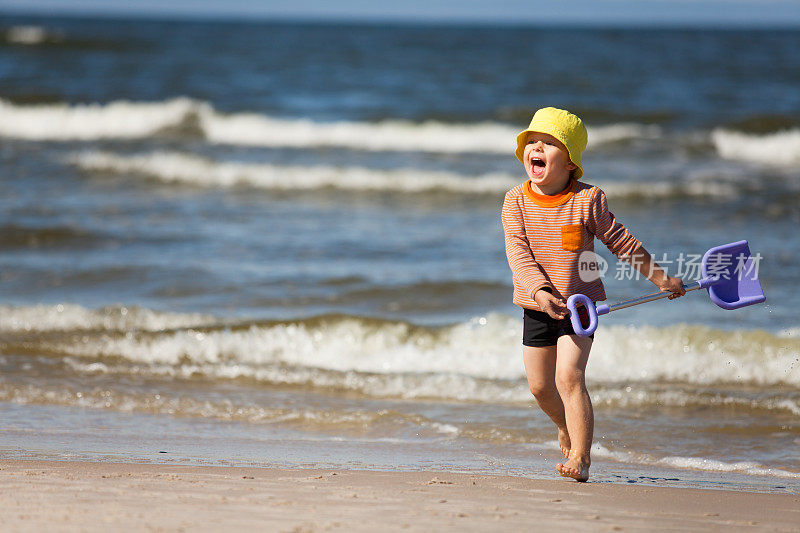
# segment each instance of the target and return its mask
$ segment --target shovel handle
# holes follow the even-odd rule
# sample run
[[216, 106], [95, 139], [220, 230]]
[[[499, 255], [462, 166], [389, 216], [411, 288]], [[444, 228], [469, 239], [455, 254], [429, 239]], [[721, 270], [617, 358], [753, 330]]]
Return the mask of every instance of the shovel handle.
[[[609, 306], [609, 312], [614, 311], [657, 300], [668, 297], [674, 293], [670, 292], [665, 292], [659, 291], [633, 299], [617, 303]], [[706, 278], [682, 285], [683, 289], [688, 292], [705, 288], [720, 280], [716, 277], [709, 277], [711, 278]]]
[[[582, 294], [575, 294], [569, 297], [566, 304], [570, 314], [570, 320], [575, 334], [586, 337], [594, 333], [598, 324], [598, 310], [590, 298]], [[587, 311], [589, 322], [588, 326], [584, 327], [579, 314], [579, 307], [583, 307]], [[601, 306], [607, 308], [608, 306]]]
[[[576, 294], [569, 297], [567, 301], [567, 307], [570, 313], [570, 318], [575, 334], [582, 336], [588, 336], [594, 333], [598, 324], [598, 316], [606, 313], [665, 298], [674, 293], [660, 291], [633, 299], [617, 303], [610, 306], [602, 305], [597, 306], [586, 296], [582, 294]], [[709, 287], [721, 279], [717, 277], [709, 277], [691, 283], [683, 284], [683, 289], [687, 292]], [[588, 326], [584, 327], [579, 316], [579, 307], [585, 307], [589, 320]]]

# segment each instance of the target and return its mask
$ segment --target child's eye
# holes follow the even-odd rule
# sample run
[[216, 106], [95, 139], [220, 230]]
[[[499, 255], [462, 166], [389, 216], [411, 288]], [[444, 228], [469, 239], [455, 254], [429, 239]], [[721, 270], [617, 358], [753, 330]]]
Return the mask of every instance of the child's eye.
[[553, 145], [554, 143], [549, 141], [545, 141], [545, 144], [549, 145]]

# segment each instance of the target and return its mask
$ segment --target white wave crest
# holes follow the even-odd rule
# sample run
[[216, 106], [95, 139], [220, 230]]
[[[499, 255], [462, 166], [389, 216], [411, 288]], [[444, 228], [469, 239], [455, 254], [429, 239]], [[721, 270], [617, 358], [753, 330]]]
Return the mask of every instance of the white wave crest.
[[[311, 120], [289, 120], [272, 118], [257, 114], [238, 114], [226, 116], [214, 113], [203, 113], [200, 118], [201, 125], [209, 141], [226, 144], [280, 147], [344, 147], [357, 150], [376, 151], [413, 151], [439, 153], [513, 153], [516, 146], [515, 138], [521, 128], [490, 122], [467, 124], [453, 124], [430, 121], [419, 123], [397, 120], [387, 120], [376, 123], [343, 121], [330, 123], [315, 122]], [[658, 127], [633, 124], [619, 124], [589, 129], [590, 148], [601, 144], [639, 137], [651, 137], [659, 135]]]
[[522, 180], [520, 176], [498, 173], [475, 176], [464, 176], [449, 172], [402, 169], [385, 170], [356, 167], [323, 167], [281, 166], [266, 164], [251, 164], [231, 162], [217, 162], [198, 156], [173, 152], [157, 152], [143, 155], [123, 156], [105, 152], [83, 152], [69, 157], [68, 161], [84, 170], [142, 174], [167, 183], [177, 183], [209, 187], [229, 187], [243, 185], [258, 188], [281, 190], [309, 190], [326, 187], [348, 190], [376, 190], [406, 192], [441, 190], [474, 194], [503, 193]]
[[302, 119], [280, 119], [249, 113], [224, 116], [219, 114], [205, 114], [201, 116], [201, 125], [209, 141], [224, 144], [303, 148], [324, 147], [344, 147], [352, 149], [370, 151], [417, 151], [439, 153], [490, 152], [499, 153], [513, 153], [516, 131], [513, 127], [492, 123], [465, 124], [455, 125], [432, 121], [421, 123], [397, 120], [387, 120], [375, 123], [341, 121], [325, 123]]
[[800, 387], [800, 340], [781, 337], [761, 330], [728, 332], [701, 326], [677, 325], [664, 328], [644, 327], [614, 327], [598, 331], [586, 375], [604, 382], [623, 381], [679, 381], [698, 384], [725, 383], [786, 384]]
[[779, 393], [755, 398], [732, 394], [711, 393], [692, 387], [688, 391], [686, 385], [682, 385], [682, 389], [654, 390], [649, 386], [636, 385], [638, 386], [593, 387], [590, 392], [593, 404], [597, 406], [602, 405], [621, 407], [632, 407], [646, 405], [656, 405], [668, 407], [684, 407], [699, 406], [728, 407], [755, 410], [778, 411], [787, 411], [800, 417], [800, 395], [795, 399], [790, 399]]
[[639, 139], [657, 139], [662, 135], [662, 131], [659, 126], [638, 124], [634, 123], [618, 123], [608, 125], [591, 127], [587, 128], [589, 139], [588, 148], [604, 144]]
[[[78, 343], [64, 342], [46, 348], [77, 357], [86, 357], [104, 362], [107, 356], [160, 368], [162, 372], [183, 375], [195, 373], [226, 378], [246, 376], [275, 382], [306, 383], [412, 396], [469, 397], [473, 392], [482, 397], [489, 393], [496, 400], [521, 399], [526, 396], [519, 344], [519, 320], [504, 315], [492, 314], [452, 326], [436, 328], [417, 327], [401, 322], [377, 322], [357, 317], [337, 317], [227, 329], [215, 328], [207, 331], [188, 329], [154, 334], [98, 335]], [[750, 384], [800, 387], [800, 341], [757, 330], [729, 332], [697, 326], [679, 325], [662, 328], [609, 327], [598, 331], [587, 370], [587, 379], [591, 385], [622, 383], [658, 383], [675, 381], [699, 385], [716, 384]], [[198, 321], [193, 317], [159, 315], [150, 328], [158, 330], [160, 321], [166, 324]], [[753, 406], [770, 409], [788, 407], [764, 400]], [[44, 316], [44, 321], [62, 319]]]
[[610, 458], [620, 462], [647, 465], [657, 465], [683, 469], [722, 472], [737, 472], [752, 475], [800, 479], [800, 473], [770, 467], [751, 461], [728, 462], [702, 457], [686, 457], [680, 456], [658, 457], [647, 454], [627, 451], [613, 451], [598, 443], [593, 443], [592, 448], [592, 454], [596, 457]]
[[108, 307], [92, 310], [74, 304], [57, 304], [55, 305], [40, 305], [19, 307], [0, 305], [0, 332], [38, 332], [84, 330], [131, 331], [129, 330], [159, 331], [167, 329], [188, 327], [208, 324], [216, 320], [207, 315], [189, 314], [163, 313], [137, 307]]
[[735, 185], [724, 181], [705, 179], [707, 180], [696, 180], [648, 183], [640, 182], [613, 182], [603, 183], [601, 187], [609, 198], [631, 197], [652, 198], [687, 197], [728, 198], [736, 197], [738, 193]]
[[49, 38], [57, 38], [57, 36], [49, 34], [44, 27], [32, 25], [23, 25], [19, 26], [14, 26], [8, 29], [5, 36], [7, 42], [15, 44], [32, 45], [43, 43]]
[[155, 134], [160, 130], [181, 124], [190, 113], [204, 109], [204, 105], [186, 98], [179, 98], [161, 102], [147, 103], [118, 101], [103, 105], [97, 104], [78, 105], [52, 104], [29, 106], [16, 105], [0, 100], [0, 135], [10, 137], [38, 141], [56, 141], [114, 139], [131, 139], [144, 138]]
[[[366, 151], [406, 151], [440, 153], [488, 153], [513, 154], [516, 135], [521, 128], [498, 122], [467, 123], [457, 124], [434, 121], [416, 122], [401, 120], [387, 120], [376, 122], [357, 122], [351, 121], [323, 122], [310, 119], [284, 119], [257, 113], [222, 114], [216, 111], [210, 104], [184, 97], [158, 102], [117, 101], [104, 104], [80, 104], [16, 105], [0, 99], [0, 136], [39, 141], [53, 141], [115, 139], [138, 139], [154, 136], [164, 129], [177, 128], [185, 124], [196, 124], [204, 138], [211, 143], [284, 148], [303, 148], [336, 147]], [[614, 124], [589, 129], [590, 148], [602, 144], [640, 137], [652, 138], [660, 135], [659, 127], [634, 124]]]
[[741, 461], [733, 463], [706, 458], [688, 457], [666, 457], [659, 460], [657, 463], [675, 467], [698, 470], [705, 470], [725, 472], [742, 472], [750, 475], [773, 476], [800, 479], [800, 473], [796, 472], [791, 472], [780, 469], [772, 468], [750, 461]]
[[[440, 190], [471, 194], [501, 194], [523, 180], [524, 174], [493, 173], [471, 176], [451, 172], [406, 168], [388, 170], [360, 167], [286, 166], [263, 164], [217, 161], [187, 153], [159, 151], [144, 154], [126, 155], [97, 151], [85, 151], [69, 155], [67, 161], [81, 169], [93, 172], [131, 173], [146, 176], [164, 182], [206, 187], [226, 187], [241, 186], [277, 190], [310, 190], [325, 187], [347, 190], [370, 190], [404, 192], [408, 193]], [[731, 184], [717, 183], [706, 180], [683, 183], [605, 183], [601, 186], [608, 196], [614, 198], [632, 197], [663, 198], [673, 196], [725, 197], [737, 194]]]
[[728, 159], [782, 166], [788, 166], [800, 163], [800, 129], [794, 129], [762, 135], [747, 134], [723, 129], [715, 129], [711, 135], [712, 141], [721, 157]]
[[176, 365], [189, 361], [195, 364], [222, 364], [248, 365], [252, 368], [273, 364], [297, 368], [318, 369], [345, 373], [349, 372], [392, 375], [427, 373], [440, 374], [446, 378], [452, 374], [491, 379], [516, 379], [521, 376], [519, 362], [516, 357], [500, 358], [496, 344], [510, 346], [517, 337], [516, 322], [500, 317], [484, 318], [437, 330], [416, 327], [400, 322], [373, 323], [356, 317], [309, 323], [293, 323], [268, 326], [252, 326], [243, 330], [198, 331], [193, 329], [147, 338], [133, 336], [97, 338], [97, 342], [65, 347], [73, 355], [92, 356], [112, 354], [134, 362]]

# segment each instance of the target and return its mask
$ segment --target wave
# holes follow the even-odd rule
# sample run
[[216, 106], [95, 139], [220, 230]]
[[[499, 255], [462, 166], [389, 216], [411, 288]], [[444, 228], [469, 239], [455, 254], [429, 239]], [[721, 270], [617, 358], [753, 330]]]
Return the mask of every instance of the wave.
[[194, 155], [174, 152], [156, 152], [142, 155], [122, 156], [106, 152], [86, 152], [71, 155], [67, 161], [86, 171], [108, 171], [118, 173], [135, 173], [151, 177], [166, 183], [176, 183], [207, 187], [222, 187], [245, 186], [275, 190], [310, 190], [327, 187], [345, 190], [366, 190], [408, 192], [416, 192], [440, 190], [479, 194], [504, 192], [523, 179], [518, 176], [498, 173], [469, 177], [447, 172], [410, 169], [383, 170], [360, 167], [322, 167], [286, 166], [229, 162], [218, 162]]
[[[379, 398], [434, 399], [504, 403], [530, 403], [532, 397], [521, 374], [515, 379], [484, 379], [452, 373], [433, 372], [412, 374], [371, 373], [351, 371], [346, 372], [278, 364], [263, 364], [257, 369], [251, 366], [233, 363], [213, 365], [184, 364], [178, 367], [166, 364], [151, 364], [145, 367], [137, 363], [133, 371], [131, 364], [89, 361], [68, 356], [64, 361], [68, 369], [82, 376], [97, 375], [126, 375], [134, 372], [140, 376], [191, 379], [201, 376], [217, 379], [230, 379], [245, 378], [275, 385], [308, 387], [348, 391]], [[664, 390], [646, 383], [613, 386], [590, 380], [590, 394], [594, 405], [612, 408], [682, 408], [691, 407], [727, 409], [740, 412], [782, 412], [800, 416], [800, 395], [790, 396], [784, 393], [768, 393], [755, 396], [739, 394], [735, 391], [711, 392], [702, 389], [708, 384], [701, 385], [681, 384], [680, 390]]]
[[[279, 118], [257, 113], [224, 114], [216, 111], [211, 104], [183, 97], [158, 102], [115, 101], [105, 104], [78, 104], [17, 105], [0, 99], [0, 136], [37, 141], [80, 141], [110, 139], [140, 139], [167, 134], [200, 136], [211, 143], [247, 146], [286, 148], [305, 148], [336, 147], [365, 151], [405, 151], [439, 153], [487, 153], [512, 154], [518, 127], [496, 122], [466, 123], [458, 124], [435, 121], [416, 122], [401, 120], [385, 120], [377, 122], [319, 122], [308, 119]], [[613, 124], [590, 128], [590, 147], [642, 137], [654, 138], [660, 135], [659, 127], [637, 124]]]
[[[216, 394], [213, 399], [184, 394], [165, 392], [162, 388], [143, 391], [121, 390], [113, 385], [71, 387], [53, 385], [17, 384], [7, 381], [0, 382], [0, 400], [22, 404], [56, 405], [113, 410], [124, 412], [142, 412], [175, 416], [243, 421], [260, 424], [278, 423], [282, 425], [313, 427], [316, 431], [334, 428], [338, 431], [352, 429], [376, 431], [385, 435], [387, 431], [397, 434], [407, 429], [418, 437], [420, 429], [429, 430], [433, 433], [450, 437], [466, 437], [474, 440], [524, 444], [548, 442], [549, 430], [542, 432], [526, 427], [507, 427], [488, 422], [445, 422], [435, 420], [423, 415], [384, 408], [375, 410], [330, 407], [265, 405], [261, 402], [244, 402]], [[611, 452], [598, 443], [593, 446], [594, 452], [625, 462], [641, 462], [643, 456], [629, 452]], [[675, 458], [650, 460], [673, 466], [692, 467], [691, 464], [675, 464], [668, 461]]]
[[[39, 385], [28, 382], [16, 384], [4, 379], [0, 384], [0, 401], [26, 405], [55, 405], [94, 409], [107, 409], [125, 413], [143, 413], [181, 417], [246, 422], [252, 424], [275, 424], [285, 428], [335, 434], [338, 440], [345, 433], [352, 437], [359, 435], [380, 435], [379, 440], [404, 441], [426, 439], [441, 441], [464, 438], [477, 442], [520, 445], [540, 451], [557, 449], [557, 442], [549, 440], [550, 430], [543, 432], [533, 428], [508, 426], [508, 422], [443, 421], [420, 414], [389, 408], [347, 407], [306, 405], [273, 405], [260, 401], [242, 401], [215, 394], [211, 398], [167, 392], [160, 388], [136, 392], [108, 383], [98, 386], [77, 385], [73, 387], [61, 385]], [[736, 472], [752, 475], [800, 479], [800, 472], [774, 468], [751, 461], [728, 462], [697, 456], [659, 456], [634, 450], [629, 444], [624, 449], [611, 449], [596, 441], [592, 446], [592, 454], [622, 463], [714, 472]]]
[[783, 393], [760, 394], [756, 396], [738, 394], [734, 391], [711, 391], [703, 389], [708, 385], [681, 385], [680, 389], [648, 386], [642, 383], [613, 387], [601, 385], [590, 390], [593, 405], [622, 408], [635, 407], [683, 408], [690, 407], [710, 407], [746, 411], [781, 411], [800, 416], [800, 394], [793, 398]]
[[[33, 24], [19, 24], [0, 29], [0, 46], [22, 46], [34, 48], [56, 48], [64, 50], [120, 50], [130, 47], [132, 43], [121, 40], [96, 36], [71, 35], [61, 30]], [[138, 48], [148, 45], [141, 43], [136, 43]]]
[[[525, 179], [523, 174], [493, 173], [471, 176], [452, 172], [405, 168], [387, 170], [363, 167], [293, 166], [218, 161], [188, 153], [159, 151], [135, 155], [123, 155], [100, 151], [84, 151], [68, 155], [67, 162], [87, 172], [105, 172], [141, 175], [164, 183], [223, 188], [242, 186], [271, 190], [295, 191], [328, 188], [352, 191], [380, 191], [410, 193], [442, 191], [466, 194], [502, 194]], [[619, 198], [720, 197], [729, 197], [737, 194], [734, 184], [707, 180], [696, 180], [687, 182], [635, 183], [604, 183], [600, 185], [609, 197]]]
[[[401, 120], [385, 120], [377, 123], [344, 121], [331, 123], [321, 123], [308, 120], [289, 120], [272, 118], [257, 114], [240, 114], [225, 116], [214, 113], [200, 116], [201, 125], [209, 141], [223, 144], [292, 147], [344, 147], [357, 150], [378, 151], [413, 151], [437, 153], [490, 153], [509, 154], [513, 153], [516, 135], [521, 128], [505, 124], [489, 122], [466, 124], [456, 124], [433, 121], [419, 123]], [[639, 137], [657, 137], [660, 131], [657, 127], [634, 124], [615, 124], [606, 126], [589, 128], [590, 149], [601, 144], [617, 142]]]
[[[519, 322], [514, 318], [494, 313], [451, 326], [427, 327], [404, 322], [343, 315], [328, 315], [291, 321], [228, 323], [200, 315], [160, 313], [143, 309], [113, 308], [90, 311], [73, 305], [0, 308], [0, 343], [3, 353], [40, 354], [65, 358], [76, 372], [122, 373], [143, 372], [164, 377], [204, 377], [210, 379], [252, 379], [266, 383], [350, 390], [377, 397], [434, 398], [506, 402], [529, 401], [519, 354]], [[587, 371], [587, 379], [597, 390], [599, 402], [637, 401], [641, 404], [663, 401], [677, 405], [693, 400], [685, 396], [672, 396], [657, 389], [620, 393], [620, 387], [638, 385], [646, 387], [667, 383], [679, 383], [693, 386], [728, 385], [735, 387], [787, 387], [784, 404], [777, 396], [752, 396], [736, 393], [701, 395], [705, 403], [736, 407], [798, 411], [800, 379], [800, 340], [757, 330], [722, 331], [701, 326], [678, 325], [661, 328], [608, 327], [598, 331]], [[64, 335], [41, 335], [55, 331]]]
[[87, 331], [120, 332], [143, 331], [162, 331], [179, 328], [219, 324], [218, 320], [208, 315], [171, 313], [159, 312], [133, 306], [111, 306], [93, 310], [72, 304], [57, 304], [55, 305], [16, 306], [0, 305], [0, 333], [4, 334], [25, 332], [29, 333], [66, 332], [75, 333]]
[[[416, 443], [421, 438], [438, 439], [466, 438], [480, 442], [513, 443], [544, 449], [557, 449], [557, 442], [548, 440], [539, 432], [524, 428], [510, 428], [491, 423], [459, 422], [443, 422], [418, 414], [389, 409], [370, 410], [361, 408], [353, 409], [330, 407], [268, 406], [261, 403], [244, 403], [218, 398], [214, 400], [158, 392], [136, 393], [106, 387], [82, 387], [75, 389], [0, 382], [0, 401], [24, 404], [56, 405], [96, 409], [110, 409], [115, 411], [246, 422], [254, 424], [278, 424], [283, 427], [324, 432], [333, 431], [340, 438], [342, 432], [380, 434], [382, 440], [408, 439], [411, 435]], [[738, 472], [751, 475], [791, 478], [800, 478], [800, 473], [770, 467], [751, 461], [726, 462], [703, 457], [671, 456], [662, 457], [631, 450], [611, 450], [597, 441], [592, 447], [593, 456], [611, 459], [623, 463], [694, 470], [724, 472]]]
[[619, 462], [655, 466], [664, 466], [673, 468], [719, 472], [736, 472], [750, 475], [800, 479], [800, 473], [781, 469], [773, 468], [751, 461], [728, 462], [702, 457], [673, 456], [659, 457], [648, 454], [628, 451], [613, 451], [596, 442], [592, 447], [593, 456], [613, 459]]
[[791, 166], [800, 163], [800, 129], [796, 128], [783, 131], [765, 134], [752, 134], [722, 129], [716, 129], [712, 131], [711, 136], [712, 141], [719, 155], [727, 159], [780, 166]]
[[48, 41], [57, 42], [63, 38], [60, 34], [50, 32], [41, 26], [31, 25], [21, 25], [9, 27], [0, 33], [0, 42], [5, 42], [10, 44], [27, 45], [35, 45], [44, 43]]
[[0, 99], [0, 136], [37, 141], [83, 141], [107, 139], [140, 139], [150, 137], [166, 129], [179, 126], [187, 117], [203, 108], [203, 105], [186, 98], [180, 98], [161, 102], [148, 103], [119, 101], [104, 104], [87, 104], [71, 106], [63, 103], [27, 106], [14, 104]]
[[18, 385], [0, 382], [0, 400], [20, 404], [38, 404], [100, 409], [111, 409], [122, 412], [136, 412], [185, 417], [208, 418], [230, 421], [244, 421], [257, 424], [279, 423], [283, 426], [296, 427], [312, 427], [316, 430], [334, 428], [338, 431], [368, 427], [391, 432], [427, 430], [434, 435], [452, 435], [459, 430], [450, 424], [438, 422], [422, 415], [387, 409], [372, 411], [361, 409], [271, 407], [253, 403], [241, 404], [226, 400], [211, 401], [187, 396], [158, 393], [139, 394], [106, 388], [59, 389], [28, 384]]

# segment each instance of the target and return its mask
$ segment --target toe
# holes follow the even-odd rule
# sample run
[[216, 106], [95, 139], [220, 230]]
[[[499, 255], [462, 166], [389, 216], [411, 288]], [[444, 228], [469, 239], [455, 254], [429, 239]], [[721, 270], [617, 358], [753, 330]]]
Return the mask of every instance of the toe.
[[582, 467], [576, 468], [568, 466], [562, 463], [557, 463], [556, 468], [559, 474], [563, 477], [567, 477], [575, 480], [581, 482], [588, 481], [588, 467]]

